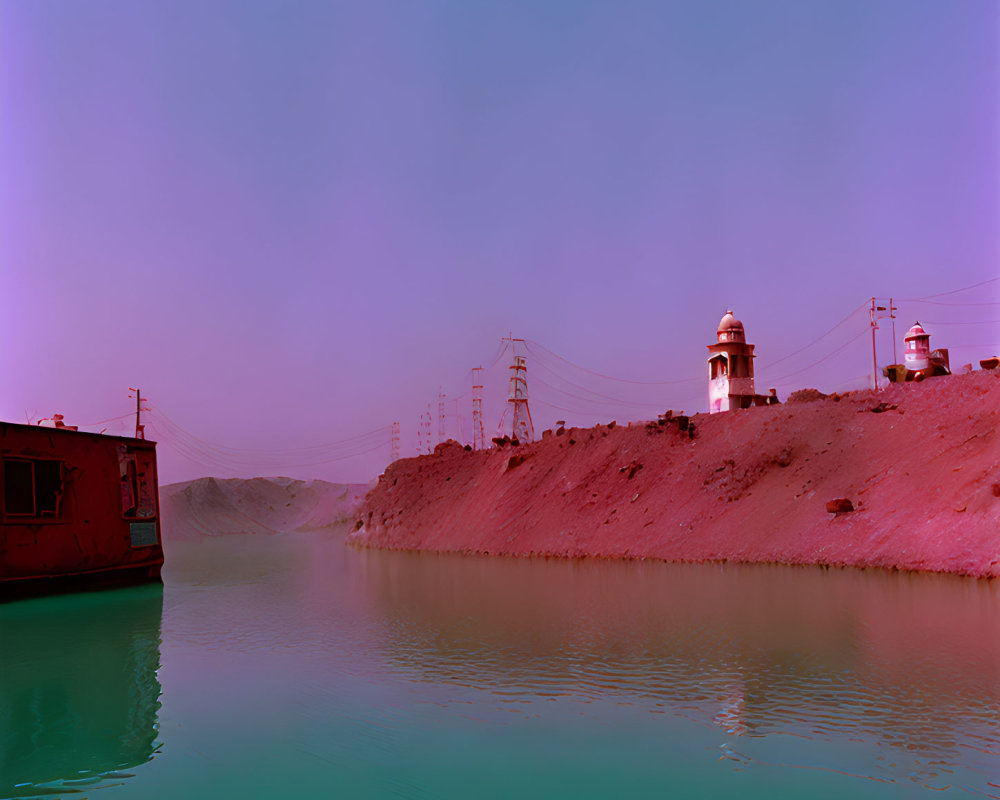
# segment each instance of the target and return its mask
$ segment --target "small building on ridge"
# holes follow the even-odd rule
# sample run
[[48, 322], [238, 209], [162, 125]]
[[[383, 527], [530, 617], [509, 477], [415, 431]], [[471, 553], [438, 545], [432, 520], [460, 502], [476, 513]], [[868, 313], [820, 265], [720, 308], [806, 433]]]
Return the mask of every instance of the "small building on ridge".
[[929, 341], [930, 335], [917, 320], [904, 337], [904, 361], [902, 365], [894, 364], [884, 368], [883, 373], [892, 382], [922, 381], [926, 378], [951, 374], [949, 352], [947, 347], [931, 351]]

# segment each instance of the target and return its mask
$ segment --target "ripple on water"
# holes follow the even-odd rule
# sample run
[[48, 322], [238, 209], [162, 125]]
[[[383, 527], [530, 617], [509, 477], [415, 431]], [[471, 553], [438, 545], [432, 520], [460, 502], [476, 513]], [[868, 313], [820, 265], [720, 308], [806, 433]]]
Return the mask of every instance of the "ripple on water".
[[[107, 785], [141, 786], [134, 796], [168, 796], [195, 774], [208, 792], [238, 791], [229, 782], [245, 777], [245, 795], [281, 787], [265, 764], [282, 763], [304, 789], [355, 796], [466, 796], [495, 750], [541, 773], [561, 768], [554, 785], [566, 785], [590, 763], [652, 776], [665, 757], [696, 784], [736, 773], [750, 783], [723, 783], [731, 792], [784, 778], [792, 796], [812, 796], [834, 778], [891, 797], [932, 790], [1000, 796], [1000, 584], [942, 577], [812, 569], [499, 559], [367, 552], [345, 548], [338, 537], [208, 541], [172, 548], [160, 595], [112, 593], [0, 607], [0, 634], [25, 646], [0, 649], [0, 741], [19, 743], [0, 750], [0, 796], [90, 793]], [[475, 768], [453, 784], [444, 779], [456, 753]], [[600, 793], [597, 771], [573, 784]], [[388, 775], [381, 784], [365, 783], [368, 768]]]

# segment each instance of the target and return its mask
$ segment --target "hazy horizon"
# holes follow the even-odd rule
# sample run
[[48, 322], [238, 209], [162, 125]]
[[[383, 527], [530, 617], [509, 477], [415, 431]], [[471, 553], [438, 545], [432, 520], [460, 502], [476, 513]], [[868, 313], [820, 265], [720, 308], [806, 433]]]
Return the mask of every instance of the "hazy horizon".
[[[0, 419], [18, 422], [64, 413], [67, 422], [122, 435], [134, 426], [132, 385], [149, 397], [148, 436], [157, 439], [161, 482], [261, 474], [364, 483], [389, 461], [389, 424], [401, 423], [401, 455], [414, 455], [419, 415], [431, 404], [436, 439], [438, 391], [446, 393], [447, 436], [471, 436], [470, 368], [486, 367], [485, 435], [493, 435], [506, 398], [504, 336], [525, 337], [532, 414], [538, 431], [560, 418], [578, 424], [654, 417], [659, 409], [707, 410], [706, 350], [722, 314], [731, 307], [756, 346], [758, 389], [843, 391], [871, 381], [870, 298], [897, 299], [896, 342], [918, 318], [957, 367], [1000, 352], [1000, 6], [983, 1], [579, 3], [566, 1], [504, 7], [484, 3], [160, 2], [0, 2], [0, 367]], [[888, 319], [879, 322], [879, 366], [892, 361]]]

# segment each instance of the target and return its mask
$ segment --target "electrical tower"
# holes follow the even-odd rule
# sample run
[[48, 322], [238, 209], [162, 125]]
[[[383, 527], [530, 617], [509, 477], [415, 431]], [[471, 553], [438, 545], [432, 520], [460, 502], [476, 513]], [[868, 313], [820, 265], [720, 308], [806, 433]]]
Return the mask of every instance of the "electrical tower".
[[485, 436], [483, 423], [482, 402], [483, 387], [481, 375], [482, 367], [473, 368], [472, 393], [473, 423], [473, 440], [472, 444], [473, 450], [480, 450], [485, 449]]
[[418, 433], [418, 454], [430, 454], [432, 451], [432, 422], [431, 405], [428, 404], [426, 412], [422, 413]]
[[446, 396], [439, 388], [438, 403], [438, 443], [444, 442], [446, 437], [445, 412], [445, 404]]
[[453, 398], [455, 426], [457, 433], [457, 440], [467, 444], [464, 440], [464, 421], [460, 411], [459, 402], [458, 398]]
[[400, 427], [399, 422], [393, 422], [391, 432], [391, 448], [390, 463], [397, 461], [400, 456], [400, 449], [399, 445], [400, 433]]
[[517, 354], [517, 343], [524, 344], [524, 339], [505, 338], [506, 341], [510, 341], [513, 355], [513, 363], [510, 367], [511, 373], [507, 405], [501, 419], [500, 428], [501, 436], [505, 431], [505, 421], [509, 414], [511, 422], [511, 438], [523, 444], [533, 442], [534, 434], [533, 426], [528, 405], [528, 394], [526, 378], [526, 357]]

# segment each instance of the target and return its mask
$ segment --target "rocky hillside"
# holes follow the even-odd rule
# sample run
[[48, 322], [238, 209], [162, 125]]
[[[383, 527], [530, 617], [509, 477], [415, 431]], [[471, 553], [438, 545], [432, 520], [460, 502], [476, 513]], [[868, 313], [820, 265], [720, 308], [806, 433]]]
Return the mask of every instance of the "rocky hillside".
[[453, 443], [439, 446], [435, 454], [393, 463], [365, 499], [351, 541], [371, 547], [523, 555], [587, 556], [868, 566], [1000, 576], [1000, 373], [994, 369], [830, 397], [809, 391], [792, 396], [795, 402], [676, 421], [551, 432], [535, 444], [470, 452]]
[[160, 487], [163, 537], [167, 541], [240, 533], [270, 534], [279, 532], [316, 530], [337, 525], [354, 516], [359, 502], [370, 486], [362, 484], [334, 484], [318, 480], [304, 481], [285, 478], [222, 479], [209, 477]]

